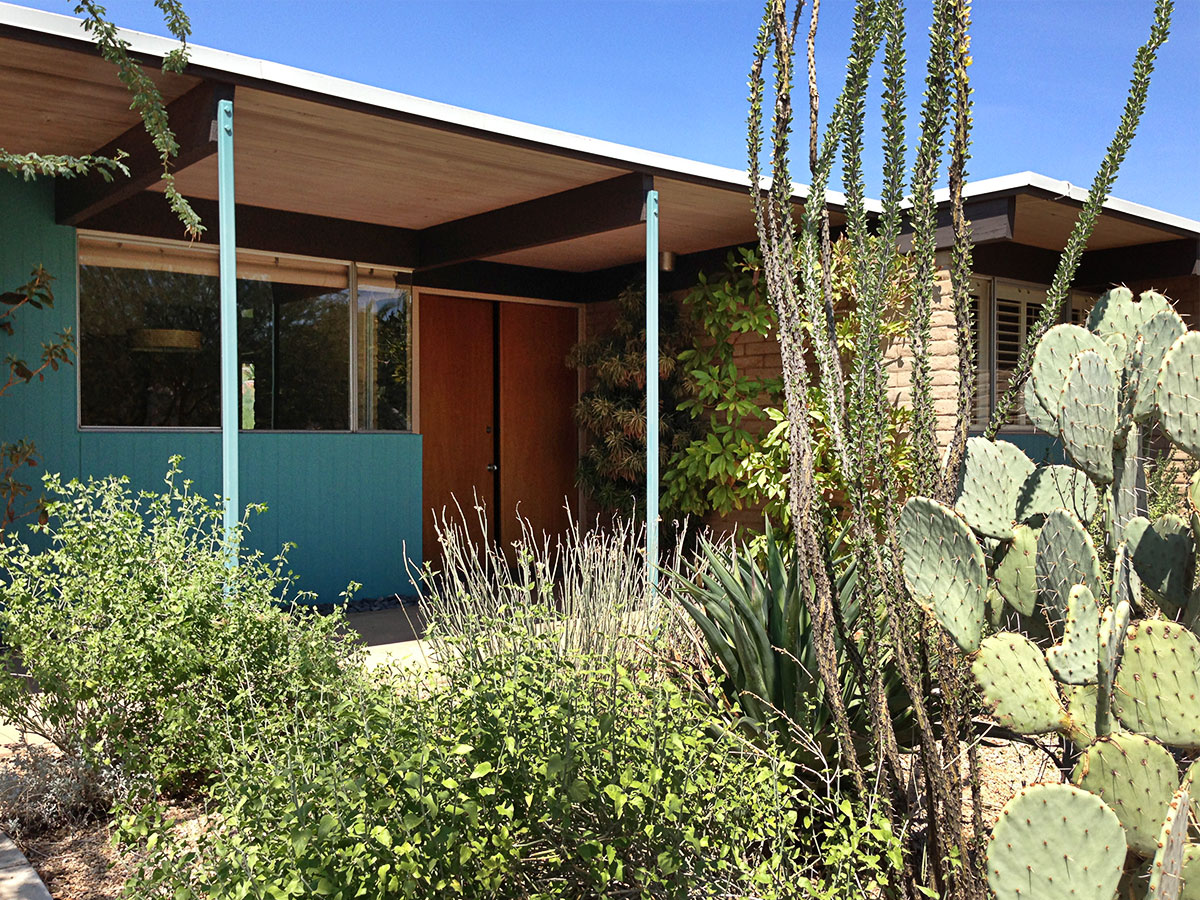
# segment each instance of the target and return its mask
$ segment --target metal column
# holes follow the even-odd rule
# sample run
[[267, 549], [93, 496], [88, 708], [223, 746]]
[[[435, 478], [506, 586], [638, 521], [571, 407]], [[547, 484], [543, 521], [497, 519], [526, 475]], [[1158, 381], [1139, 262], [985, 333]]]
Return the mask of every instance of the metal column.
[[[222, 494], [225, 499], [224, 524], [227, 535], [235, 530], [240, 519], [238, 435], [240, 404], [240, 375], [238, 362], [237, 327], [235, 209], [233, 143], [233, 105], [231, 100], [220, 100], [217, 108], [219, 260], [221, 363]], [[237, 564], [236, 552], [230, 559], [231, 567]]]
[[659, 469], [659, 277], [659, 226], [658, 193], [655, 189], [646, 193], [646, 274], [645, 301], [646, 317], [646, 397], [647, 419], [646, 437], [647, 443], [646, 474], [646, 547], [649, 585], [652, 591], [658, 582], [660, 478]]

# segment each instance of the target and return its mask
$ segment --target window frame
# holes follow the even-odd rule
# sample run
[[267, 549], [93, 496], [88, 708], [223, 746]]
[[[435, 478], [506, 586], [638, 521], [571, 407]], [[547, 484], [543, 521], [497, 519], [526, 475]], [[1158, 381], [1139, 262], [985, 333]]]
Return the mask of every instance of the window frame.
[[[414, 371], [418, 366], [418, 337], [417, 292], [411, 283], [412, 269], [343, 259], [237, 248], [238, 260], [260, 258], [343, 267], [347, 270], [349, 300], [347, 304], [348, 326], [348, 366], [349, 388], [347, 398], [349, 404], [348, 429], [246, 429], [239, 427], [239, 434], [391, 434], [419, 434], [417, 393], [420, 385]], [[358, 298], [357, 287], [359, 267], [406, 278], [410, 304], [409, 327], [410, 338], [409, 417], [408, 428], [404, 430], [358, 429], [359, 387], [357, 381]], [[82, 305], [80, 297], [81, 242], [116, 245], [126, 244], [210, 256], [216, 261], [218, 244], [199, 244], [111, 232], [76, 229], [74, 250], [75, 266], [75, 299], [74, 322], [77, 343], [82, 337]], [[75, 364], [75, 424], [78, 432], [95, 433], [178, 433], [204, 434], [221, 433], [220, 426], [151, 426], [85, 425], [82, 421], [82, 365]]]
[[[986, 344], [988, 357], [986, 362], [989, 380], [989, 398], [987, 414], [989, 420], [997, 401], [997, 361], [996, 352], [998, 321], [997, 316], [997, 292], [1001, 284], [1048, 293], [1050, 285], [1008, 277], [972, 274], [971, 278], [989, 283], [987, 302], [988, 333], [981, 336], [981, 347]], [[1093, 304], [1098, 298], [1099, 294], [1071, 288], [1058, 324], [1070, 324], [1077, 299], [1083, 297]], [[1001, 433], [1016, 434], [1032, 434], [1041, 433], [1033, 424], [1007, 423], [1001, 429]], [[981, 433], [987, 422], [982, 425], [976, 423], [971, 426], [972, 433]], [[977, 363], [977, 380], [983, 372], [983, 366]], [[1022, 328], [1025, 324], [1024, 318], [1025, 301], [1020, 301], [1022, 305]], [[978, 321], [976, 327], [981, 327]]]

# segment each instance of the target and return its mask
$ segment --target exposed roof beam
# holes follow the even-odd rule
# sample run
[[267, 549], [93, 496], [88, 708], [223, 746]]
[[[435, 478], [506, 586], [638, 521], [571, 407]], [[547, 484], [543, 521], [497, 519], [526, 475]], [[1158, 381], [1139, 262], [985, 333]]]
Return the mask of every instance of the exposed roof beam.
[[[99, 174], [59, 181], [56, 192], [56, 216], [59, 223], [78, 226], [93, 216], [138, 194], [162, 179], [162, 165], [159, 153], [145, 129], [140, 123], [91, 154], [113, 158], [122, 150], [128, 155], [123, 161], [131, 174], [127, 177], [118, 174], [110, 181], [105, 181]], [[173, 168], [178, 171], [216, 153], [215, 117], [218, 100], [233, 98], [233, 86], [204, 82], [167, 105], [168, 121], [179, 147], [178, 154], [172, 161]]]
[[[1009, 196], [975, 201], [964, 201], [964, 213], [970, 224], [972, 240], [975, 245], [1013, 239], [1016, 206], [1015, 197]], [[939, 209], [937, 220], [936, 245], [939, 250], [953, 246], [954, 238], [951, 209], [947, 206]], [[905, 223], [898, 245], [903, 252], [911, 251], [913, 235], [911, 220]]]
[[653, 185], [653, 177], [639, 173], [632, 173], [426, 228], [419, 233], [420, 269], [430, 269], [631, 226], [645, 221], [645, 194]]
[[[348, 260], [413, 269], [417, 262], [415, 232], [407, 229], [238, 204], [236, 208], [238, 248]], [[79, 227], [151, 237], [183, 239], [183, 229], [161, 192], [147, 191], [94, 215]], [[215, 225], [217, 218], [217, 202], [191, 198], [192, 206], [209, 227], [200, 240], [213, 245], [218, 241]]]

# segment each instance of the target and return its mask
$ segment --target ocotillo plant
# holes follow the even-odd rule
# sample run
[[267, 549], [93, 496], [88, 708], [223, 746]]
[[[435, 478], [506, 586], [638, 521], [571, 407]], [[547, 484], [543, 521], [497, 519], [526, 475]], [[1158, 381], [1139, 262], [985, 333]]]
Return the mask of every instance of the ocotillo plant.
[[[966, 281], [971, 269], [970, 229], [961, 208], [971, 124], [969, 0], [934, 0], [918, 135], [911, 149], [906, 138], [905, 8], [901, 0], [857, 0], [845, 84], [821, 130], [815, 56], [819, 3], [811, 4], [806, 41], [801, 8], [780, 0], [767, 0], [750, 76], [749, 169], [767, 292], [778, 316], [790, 435], [789, 499], [801, 588], [811, 621], [818, 677], [824, 686], [844, 766], [861, 788], [872, 773], [896, 832], [920, 836], [908, 844], [892, 891], [899, 897], [981, 898], [987, 890], [974, 842], [984, 833], [975, 744], [967, 740], [965, 779], [960, 747], [970, 736], [977, 689], [951, 639], [927, 626], [927, 615], [910, 599], [899, 570], [898, 516], [903, 497], [889, 460], [879, 452], [888, 396], [878, 315], [905, 219], [912, 230], [913, 288], [907, 335], [912, 354], [912, 440], [920, 491], [941, 503], [952, 503], [964, 459], [975, 394], [974, 326]], [[810, 413], [825, 422], [840, 471], [853, 474], [847, 492], [851, 510], [848, 541], [854, 556], [863, 608], [872, 611], [862, 637], [863, 653], [848, 660], [860, 682], [870, 686], [874, 746], [865, 765], [855, 753], [852, 730], [839, 695], [838, 646], [847, 636], [837, 614], [822, 500], [817, 490]], [[1045, 313], [1049, 323], [1058, 315], [1098, 213], [1139, 123], [1156, 54], [1170, 29], [1171, 1], [1159, 0], [1150, 37], [1137, 56], [1126, 107], [1065, 253]], [[937, 205], [933, 194], [947, 156], [954, 240], [950, 269], [959, 375], [957, 413], [947, 454], [942, 453], [933, 403], [931, 321], [937, 290]], [[859, 330], [852, 368], [844, 371], [838, 358], [831, 281], [831, 220], [824, 198], [840, 158], [846, 238], [856, 248]], [[867, 209], [863, 168], [865, 115], [871, 67], [882, 56], [883, 175], [880, 213], [872, 217]], [[807, 164], [810, 187], [797, 221], [790, 162], [797, 39], [807, 55]], [[883, 689], [885, 663], [895, 666], [912, 700], [919, 747], [910, 762], [901, 760]], [[819, 406], [810, 410], [809, 387], [821, 386]], [[1005, 401], [996, 416], [1000, 427], [1012, 406]], [[1018, 390], [1026, 378], [1027, 363], [1014, 379]]]
[[[1200, 590], [1194, 586], [1200, 525], [1200, 475], [1190, 486], [1191, 522], [1170, 514], [1151, 521], [1144, 516], [1143, 434], [1157, 425], [1178, 451], [1200, 456], [1200, 332], [1189, 331], [1164, 296], [1148, 291], [1138, 300], [1124, 287], [1101, 296], [1085, 327], [1056, 325], [1036, 345], [1024, 402], [1032, 422], [1060, 441], [1072, 464], [1038, 468], [1013, 444], [971, 437], [953, 507], [923, 496], [909, 499], [899, 519], [903, 575], [911, 597], [926, 605], [967, 658], [986, 707], [998, 725], [1024, 735], [1060, 733], [1078, 748], [1070, 779], [1076, 788], [1034, 786], [1010, 803], [991, 837], [987, 867], [988, 882], [999, 900], [1068, 896], [1083, 900], [1112, 900], [1123, 873], [1139, 898], [1200, 898], [1200, 843], [1189, 842], [1187, 806], [1193, 781], [1200, 769], [1200, 645]], [[1103, 524], [1104, 541], [1097, 547], [1086, 525]], [[998, 629], [1006, 618], [1015, 630]]]

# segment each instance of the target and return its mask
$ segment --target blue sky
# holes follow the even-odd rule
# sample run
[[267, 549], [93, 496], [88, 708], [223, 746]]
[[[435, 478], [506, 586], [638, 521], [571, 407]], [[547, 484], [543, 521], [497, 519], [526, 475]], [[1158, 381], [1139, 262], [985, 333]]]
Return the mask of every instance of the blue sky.
[[[753, 0], [348, 0], [185, 0], [197, 43], [256, 56], [504, 116], [732, 167], [745, 167], [746, 76], [761, 5]], [[970, 176], [982, 178], [1030, 169], [1087, 186], [1119, 119], [1135, 50], [1146, 37], [1154, 6], [1149, 0], [983, 0], [975, 7], [973, 34], [975, 127]], [[1200, 220], [1200, 0], [1177, 0], [1172, 37], [1160, 54], [1146, 115], [1114, 191], [1117, 196]], [[827, 108], [841, 86], [852, 4], [847, 0], [824, 0], [818, 49], [821, 89]], [[119, 24], [163, 34], [152, 0], [109, 0], [108, 9]], [[913, 65], [923, 65], [929, 4], [911, 1], [909, 55]], [[39, 8], [69, 13], [69, 0], [21, 0]], [[909, 98], [919, 98], [921, 71], [912, 71]]]

